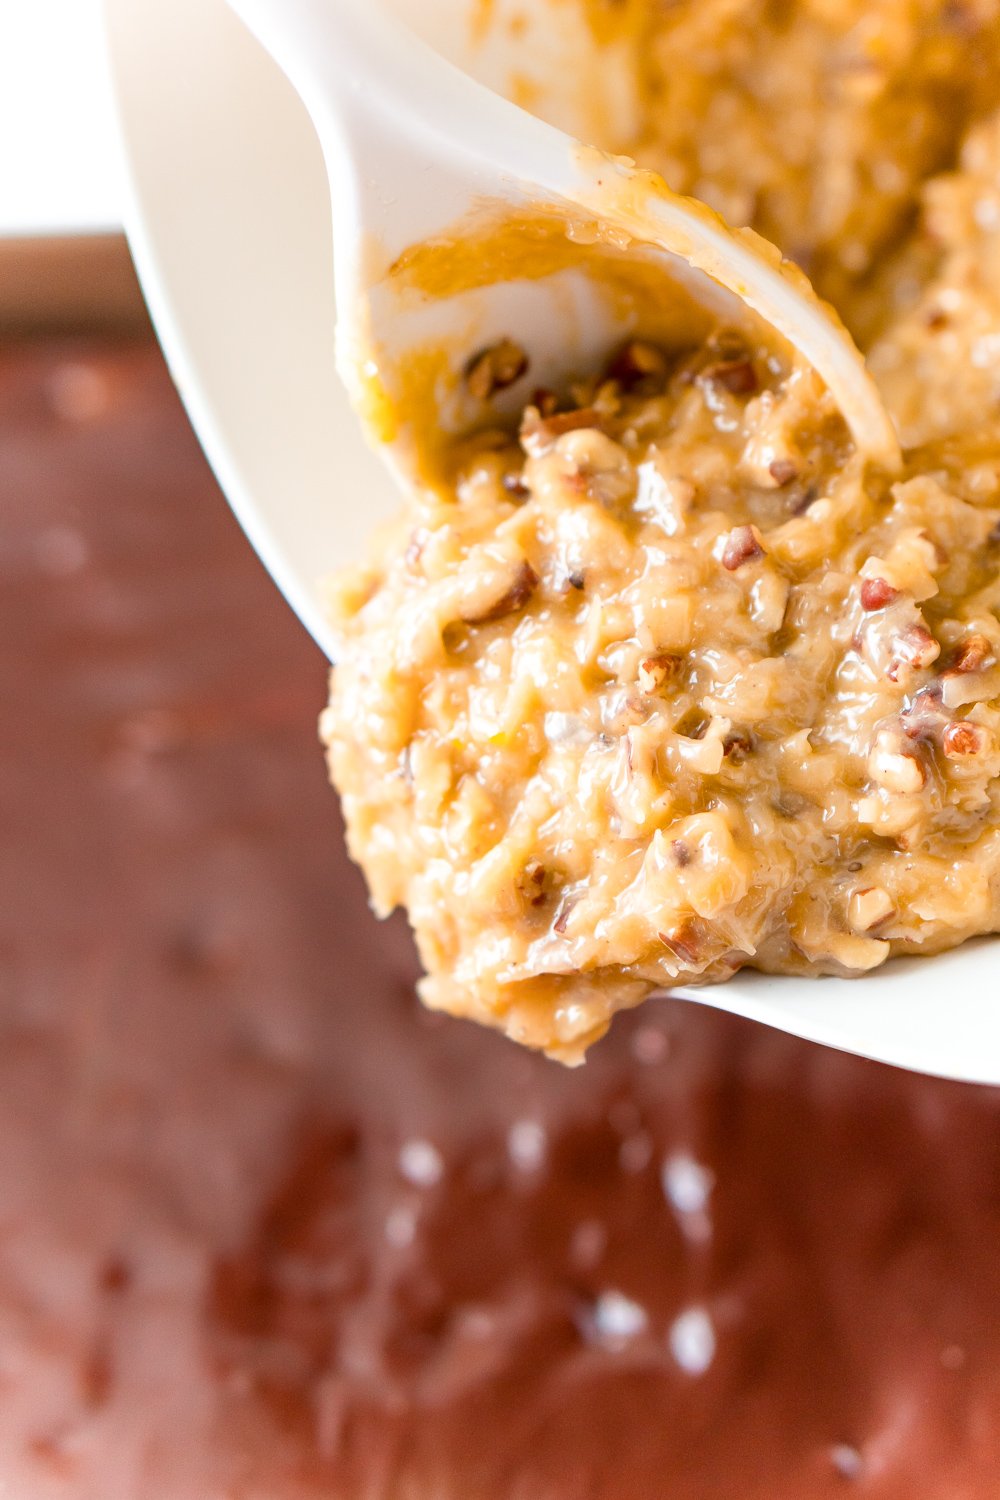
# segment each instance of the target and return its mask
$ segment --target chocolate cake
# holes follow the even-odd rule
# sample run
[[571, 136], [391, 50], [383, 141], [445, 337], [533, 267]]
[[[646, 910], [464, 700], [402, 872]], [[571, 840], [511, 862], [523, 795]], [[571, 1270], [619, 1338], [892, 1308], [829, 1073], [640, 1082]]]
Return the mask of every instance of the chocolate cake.
[[9, 347], [0, 357], [0, 681], [3, 701], [0, 955], [0, 1493], [24, 1500], [767, 1500], [861, 1495], [886, 1500], [994, 1500], [1000, 1480], [1000, 1093], [904, 1075], [679, 1002], [657, 1000], [624, 1018], [574, 1074], [465, 1022], [428, 1015], [413, 997], [417, 967], [403, 926], [376, 924], [343, 848], [315, 731], [326, 666], [258, 564], [210, 477], [152, 344], [90, 341]]

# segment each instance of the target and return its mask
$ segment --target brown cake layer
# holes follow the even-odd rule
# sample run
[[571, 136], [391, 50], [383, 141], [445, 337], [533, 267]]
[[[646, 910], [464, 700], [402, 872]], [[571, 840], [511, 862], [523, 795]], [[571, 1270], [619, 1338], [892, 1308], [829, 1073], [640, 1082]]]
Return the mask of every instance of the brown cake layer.
[[1000, 1094], [897, 1074], [680, 1003], [656, 1002], [618, 1022], [584, 1069], [571, 1074], [469, 1025], [423, 1014], [413, 996], [415, 966], [405, 931], [375, 924], [342, 848], [313, 723], [324, 696], [324, 664], [265, 576], [208, 475], [156, 352], [148, 345], [29, 345], [0, 355], [0, 799], [0, 1492], [25, 1500], [797, 1500], [852, 1493], [884, 1500], [994, 1500], [1000, 1479]]

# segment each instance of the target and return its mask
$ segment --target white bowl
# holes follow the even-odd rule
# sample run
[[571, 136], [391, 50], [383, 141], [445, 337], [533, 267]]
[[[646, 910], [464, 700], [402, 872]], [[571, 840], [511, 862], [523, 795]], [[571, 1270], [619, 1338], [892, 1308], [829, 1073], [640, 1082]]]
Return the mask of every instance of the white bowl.
[[[220, 0], [106, 0], [109, 42], [130, 186], [126, 220], [139, 272], [164, 350], [201, 441], [230, 501], [264, 562], [313, 636], [329, 654], [331, 643], [322, 613], [319, 583], [335, 555], [330, 496], [345, 489], [357, 498], [359, 553], [368, 527], [389, 513], [397, 500], [383, 465], [366, 448], [335, 373], [332, 253], [327, 175], [310, 123], [286, 81]], [[1000, 1083], [1000, 947], [988, 939], [933, 959], [897, 960], [860, 980], [799, 980], [742, 974], [723, 986], [680, 993], [825, 1044], [917, 1070], [980, 1082]], [[419, 16], [422, 30], [496, 86], [502, 85], [512, 61], [499, 50], [476, 49], [469, 27], [454, 25], [454, 0], [395, 0], [396, 8]], [[555, 86], [544, 106], [559, 124], [585, 135], [587, 103], [602, 76], [608, 102], [628, 108], [614, 69], [594, 75], [580, 50], [576, 69], [555, 70], [553, 78], [584, 78], [591, 93], [569, 95]], [[279, 545], [268, 517], [280, 517], [292, 493], [305, 523]], [[553, 55], [544, 6], [535, 6], [539, 60]], [[571, 47], [585, 48], [583, 26], [572, 34]], [[316, 580], [313, 590], [295, 583], [302, 575]], [[561, 25], [574, 11], [560, 4]]]

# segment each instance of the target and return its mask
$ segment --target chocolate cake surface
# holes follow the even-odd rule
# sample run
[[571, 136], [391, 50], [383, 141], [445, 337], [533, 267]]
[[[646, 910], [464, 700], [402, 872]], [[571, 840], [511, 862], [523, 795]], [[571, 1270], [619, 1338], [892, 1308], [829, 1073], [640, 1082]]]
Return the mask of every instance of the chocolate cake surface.
[[314, 728], [326, 667], [256, 561], [209, 475], [153, 346], [92, 342], [27, 344], [0, 354], [0, 682], [4, 708], [0, 758], [0, 1493], [35, 1500], [811, 1500], [853, 1493], [882, 1500], [994, 1500], [1000, 1458], [1000, 1093], [903, 1075], [680, 1002], [654, 1001], [617, 1025], [574, 1074], [468, 1024], [423, 1013], [414, 998], [415, 960], [401, 924], [377, 925], [343, 849]]

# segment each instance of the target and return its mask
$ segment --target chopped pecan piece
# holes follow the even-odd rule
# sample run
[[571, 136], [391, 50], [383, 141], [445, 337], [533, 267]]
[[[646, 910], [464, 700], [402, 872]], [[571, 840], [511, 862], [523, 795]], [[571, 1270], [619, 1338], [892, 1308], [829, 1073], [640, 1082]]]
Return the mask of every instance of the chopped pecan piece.
[[992, 644], [986, 636], [977, 632], [969, 635], [958, 646], [949, 663], [949, 671], [961, 674], [977, 672], [992, 664], [994, 659]]
[[745, 333], [739, 328], [732, 326], [723, 326], [715, 330], [709, 337], [706, 346], [718, 359], [732, 360], [748, 357], [750, 353]]
[[531, 492], [530, 488], [520, 473], [508, 472], [503, 475], [501, 481], [502, 488], [512, 499], [521, 500], [528, 498]]
[[755, 747], [754, 735], [748, 731], [732, 731], [726, 737], [723, 743], [723, 755], [734, 764], [741, 764]]
[[924, 668], [932, 665], [940, 653], [940, 645], [928, 629], [922, 625], [915, 625], [908, 628], [899, 638], [897, 645], [897, 654], [904, 661], [917, 668]]
[[940, 654], [940, 645], [927, 628], [923, 625], [915, 624], [909, 627], [897, 637], [893, 643], [893, 656], [886, 673], [890, 681], [897, 682], [900, 667], [904, 666], [917, 670], [931, 666]]
[[790, 514], [796, 518], [806, 513], [818, 497], [818, 488], [814, 485], [806, 485], [791, 492], [788, 497]]
[[610, 508], [628, 501], [635, 493], [636, 480], [635, 471], [624, 449], [604, 432], [591, 426], [571, 431], [560, 436], [557, 446], [561, 476], [564, 483], [579, 494]]
[[522, 447], [532, 457], [539, 457], [549, 450], [562, 434], [579, 429], [601, 428], [601, 414], [593, 407], [578, 408], [572, 411], [543, 415], [538, 407], [532, 406], [526, 409], [519, 434]]
[[880, 576], [862, 579], [860, 594], [860, 600], [863, 611], [870, 612], [881, 610], [894, 601], [899, 595], [899, 591]]
[[544, 864], [537, 859], [531, 859], [526, 863], [517, 880], [517, 887], [520, 895], [530, 906], [539, 907], [546, 902], [551, 882], [550, 873]]
[[915, 693], [909, 703], [900, 713], [900, 722], [905, 734], [912, 740], [930, 741], [936, 738], [948, 717], [942, 709], [942, 684], [936, 678]]
[[786, 458], [775, 458], [768, 466], [768, 472], [778, 487], [782, 487], [797, 479], [799, 472], [797, 464], [793, 460]]
[[848, 912], [850, 925], [856, 933], [871, 933], [882, 927], [896, 915], [896, 910], [891, 897], [883, 887], [875, 886], [853, 892], [850, 898]]
[[950, 560], [950, 555], [941, 543], [926, 530], [922, 530], [919, 535], [930, 547], [934, 555], [934, 562], [938, 569], [946, 567]]
[[919, 791], [925, 785], [926, 773], [914, 751], [905, 747], [905, 742], [892, 731], [882, 730], [876, 735], [874, 744], [868, 758], [868, 768], [873, 780], [888, 791], [901, 794], [912, 794]]
[[670, 654], [656, 654], [642, 659], [638, 664], [637, 679], [640, 690], [645, 694], [652, 694], [669, 678], [675, 675], [680, 665], [680, 657]]
[[987, 733], [981, 726], [965, 721], [956, 721], [947, 725], [942, 734], [942, 751], [950, 758], [960, 758], [981, 755], [987, 747]]
[[491, 601], [470, 606], [461, 613], [460, 617], [466, 624], [476, 624], [494, 621], [521, 609], [531, 596], [539, 583], [539, 577], [529, 562], [524, 559], [515, 569], [509, 583], [498, 596]]
[[512, 385], [527, 372], [529, 365], [528, 357], [520, 346], [509, 339], [502, 339], [497, 343], [481, 351], [470, 360], [465, 370], [465, 381], [470, 394], [478, 400], [484, 401]]
[[664, 381], [667, 375], [669, 364], [666, 354], [656, 346], [643, 340], [633, 339], [622, 345], [608, 365], [606, 371], [607, 378], [615, 380], [625, 391], [630, 391], [648, 381]]
[[749, 358], [738, 358], [719, 361], [708, 366], [700, 372], [698, 379], [699, 383], [720, 386], [732, 395], [752, 395], [758, 390], [758, 379], [754, 365]]
[[667, 949], [684, 963], [693, 964], [703, 959], [705, 946], [703, 933], [697, 919], [685, 918], [679, 925], [667, 931], [658, 931], [657, 936]]
[[733, 529], [727, 535], [720, 560], [723, 567], [728, 571], [735, 571], [748, 562], [764, 556], [766, 551], [759, 530], [754, 525], [743, 525]]
[[569, 919], [574, 908], [578, 903], [579, 898], [575, 896], [566, 896], [562, 900], [552, 925], [555, 932], [561, 934], [565, 932]]

